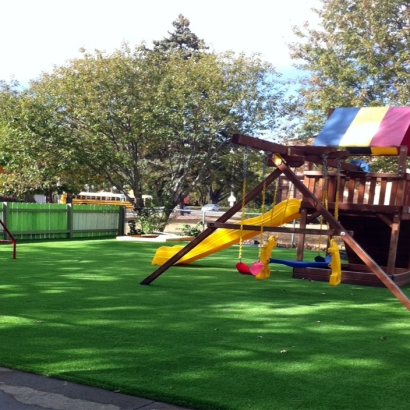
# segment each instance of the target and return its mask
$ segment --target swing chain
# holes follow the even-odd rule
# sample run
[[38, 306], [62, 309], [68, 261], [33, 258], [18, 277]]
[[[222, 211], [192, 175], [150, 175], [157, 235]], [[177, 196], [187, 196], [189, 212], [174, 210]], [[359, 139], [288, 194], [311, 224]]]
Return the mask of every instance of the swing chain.
[[327, 158], [328, 158], [327, 154], [323, 154], [323, 166], [322, 170], [323, 176], [323, 204], [325, 205], [326, 211], [328, 208], [328, 169]]
[[243, 178], [245, 181], [247, 174], [247, 165], [249, 152], [249, 148], [247, 145], [244, 150], [243, 167]]
[[[323, 154], [322, 156], [323, 160], [322, 172], [323, 176], [322, 197], [323, 198], [322, 202], [325, 207], [326, 211], [328, 208], [328, 173], [327, 154]], [[322, 237], [320, 234], [318, 237], [318, 255], [319, 255], [321, 251], [322, 241]], [[320, 230], [324, 229], [323, 228], [323, 215], [320, 215]]]
[[241, 261], [242, 263], [243, 245], [243, 228], [245, 216], [245, 200], [246, 192], [247, 186], [246, 188], [247, 168], [247, 162], [248, 158], [249, 148], [247, 145], [244, 150], [243, 167], [243, 176], [242, 199], [241, 214], [240, 229], [239, 252], [238, 258], [240, 263]]
[[[261, 211], [262, 215], [263, 215], [265, 211], [266, 191], [266, 174], [268, 159], [268, 153], [264, 151], [264, 157], [262, 175], [263, 181], [262, 196]], [[263, 236], [264, 230], [263, 223], [261, 222], [259, 251], [258, 252], [258, 258], [260, 262], [260, 259], [262, 254], [263, 244]]]
[[336, 179], [336, 187], [335, 206], [334, 217], [336, 221], [338, 220], [339, 216], [339, 204], [340, 194], [341, 166], [341, 159], [337, 157]]

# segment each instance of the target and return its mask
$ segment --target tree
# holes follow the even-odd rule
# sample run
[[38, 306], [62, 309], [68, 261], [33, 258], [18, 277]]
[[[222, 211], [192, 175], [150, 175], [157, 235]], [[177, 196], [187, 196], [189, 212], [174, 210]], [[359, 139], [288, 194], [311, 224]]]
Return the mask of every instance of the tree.
[[165, 56], [176, 51], [180, 52], [180, 54], [184, 59], [188, 59], [194, 56], [199, 56], [209, 48], [202, 39], [199, 39], [197, 35], [190, 30], [190, 23], [188, 19], [181, 14], [179, 14], [177, 19], [172, 24], [175, 28], [174, 32], [168, 32], [169, 36], [159, 41], [153, 41], [154, 46], [153, 51], [158, 52]]
[[315, 10], [321, 20], [318, 29], [312, 28], [307, 24], [294, 30], [301, 42], [290, 44], [291, 56], [298, 61], [297, 67], [307, 73], [300, 90], [301, 101], [299, 107], [303, 107], [305, 114], [302, 130], [302, 134], [309, 137], [316, 134], [322, 126], [329, 108], [359, 106], [409, 105], [410, 98], [410, 2], [402, 0], [321, 0], [323, 8]]
[[[82, 58], [74, 59], [33, 81], [28, 90], [19, 96], [17, 108], [25, 110], [17, 124], [9, 124], [8, 135], [3, 139], [10, 144], [7, 150], [10, 162], [17, 161], [12, 151], [20, 146], [27, 155], [27, 161], [41, 165], [56, 179], [71, 181], [72, 176], [76, 184], [88, 177], [91, 183], [103, 183], [128, 195], [133, 190], [138, 204], [142, 205], [142, 194], [152, 194], [160, 204], [170, 209], [180, 202], [206, 177], [209, 164], [216, 160], [229, 142], [229, 136], [235, 132], [254, 134], [272, 129], [280, 113], [283, 90], [277, 74], [272, 65], [261, 60], [257, 55], [202, 53], [200, 58], [186, 58], [185, 50], [175, 49], [166, 55], [149, 50], [143, 45], [132, 48], [125, 44], [110, 54], [97, 51], [90, 53], [84, 51]], [[40, 162], [45, 158], [57, 166], [48, 167], [48, 162]], [[19, 133], [16, 139], [13, 133]]]
[[[68, 162], [74, 161], [89, 171], [91, 176], [100, 176], [111, 185], [126, 193], [132, 188], [138, 199], [148, 189], [154, 188], [163, 203], [171, 207], [180, 202], [201, 179], [208, 163], [215, 158], [228, 140], [227, 136], [233, 132], [256, 133], [272, 126], [279, 111], [281, 92], [275, 80], [273, 67], [256, 57], [236, 56], [230, 52], [222, 55], [208, 54], [197, 60], [183, 58], [175, 52], [164, 62], [157, 53], [148, 53], [140, 48], [132, 50], [125, 46], [109, 56], [102, 53], [85, 54], [84, 58], [74, 60], [33, 82], [29, 91], [30, 96], [49, 113], [53, 113], [54, 134], [48, 136], [53, 145], [64, 151]], [[36, 138], [40, 141], [47, 136], [40, 131]]]
[[[24, 91], [20, 91], [18, 83], [1, 83], [0, 88], [0, 162], [5, 172], [0, 174], [0, 181], [3, 193], [11, 194], [20, 199], [26, 199], [36, 193], [48, 194], [50, 198], [52, 193], [67, 189], [68, 185], [79, 178], [78, 170], [74, 170], [74, 166], [65, 169], [63, 159], [65, 154], [53, 145], [50, 136], [59, 130], [53, 129], [53, 115]], [[65, 179], [64, 186], [61, 179]], [[42, 138], [37, 138], [40, 133]]]
[[198, 184], [194, 193], [200, 198], [200, 203], [205, 204], [209, 200], [213, 203], [219, 203], [227, 200], [232, 193], [240, 200], [242, 193], [244, 178], [246, 178], [246, 190], [248, 191], [258, 183], [259, 183], [262, 177], [263, 161], [263, 157], [260, 152], [249, 150], [246, 155], [247, 159], [244, 159], [244, 148], [231, 146], [227, 146], [209, 166], [207, 172], [208, 178], [204, 178], [203, 182]]

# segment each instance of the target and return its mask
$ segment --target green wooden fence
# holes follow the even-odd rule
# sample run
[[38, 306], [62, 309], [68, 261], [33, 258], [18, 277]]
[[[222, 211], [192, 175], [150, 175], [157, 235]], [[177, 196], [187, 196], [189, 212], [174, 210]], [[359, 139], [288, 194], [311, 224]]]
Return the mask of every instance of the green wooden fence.
[[[95, 205], [76, 205], [20, 203], [12, 202], [4, 202], [0, 204], [0, 217], [16, 239], [47, 239], [76, 238], [110, 236], [124, 235], [124, 208], [117, 206]], [[3, 239], [6, 239], [7, 234], [3, 231]]]

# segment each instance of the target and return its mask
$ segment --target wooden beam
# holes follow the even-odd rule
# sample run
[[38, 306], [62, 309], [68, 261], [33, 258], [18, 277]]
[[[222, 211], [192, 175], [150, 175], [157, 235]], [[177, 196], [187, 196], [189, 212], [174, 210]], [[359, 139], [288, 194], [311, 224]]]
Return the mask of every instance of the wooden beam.
[[[308, 146], [295, 146], [303, 150], [304, 154], [311, 159], [306, 159], [308, 160], [322, 158], [321, 155], [326, 155], [328, 159], [338, 159], [336, 158], [345, 159], [350, 156], [350, 151], [342, 150], [338, 151], [336, 147], [328, 147]], [[316, 162], [315, 160], [311, 162]]]
[[389, 249], [387, 266], [386, 273], [390, 275], [394, 274], [395, 263], [396, 261], [397, 249], [399, 237], [400, 227], [400, 218], [398, 214], [394, 214], [393, 219], [391, 226], [391, 232]]
[[142, 285], [148, 285], [168, 269], [176, 263], [186, 254], [192, 249], [197, 246], [205, 239], [213, 233], [215, 229], [209, 227], [206, 229], [192, 241], [189, 243], [157, 269], [151, 274], [139, 283]]
[[[279, 144], [245, 135], [239, 134], [234, 134], [231, 139], [233, 143], [244, 146], [248, 146], [255, 149], [261, 150], [278, 154], [289, 155], [290, 153], [290, 149], [295, 147], [289, 147]], [[303, 155], [303, 151], [295, 148], [291, 151], [296, 155]]]
[[306, 224], [310, 223], [321, 216], [320, 212], [317, 211], [307, 217], [306, 220]]
[[299, 156], [314, 155], [319, 156], [325, 154], [329, 156], [329, 158], [347, 158], [351, 154], [347, 151], [339, 151], [337, 147], [309, 146], [287, 146], [256, 138], [241, 134], [234, 134], [231, 139], [233, 143], [244, 146], [248, 146], [252, 148], [265, 151], [283, 155], [292, 155]]
[[[339, 211], [345, 211], [368, 212], [378, 212], [395, 213], [399, 213], [402, 211], [402, 207], [398, 206], [388, 205], [380, 205], [362, 204], [340, 203], [339, 206]], [[329, 209], [333, 209], [335, 205], [333, 201], [332, 203], [329, 203]]]
[[[365, 176], [370, 179], [371, 178], [388, 179], [393, 181], [394, 180], [401, 180], [404, 178], [408, 180], [410, 180], [410, 174], [405, 174], [407, 175], [401, 176], [396, 173], [365, 173], [362, 171], [360, 171], [355, 174], [348, 174], [351, 176], [357, 177], [359, 178], [363, 176]], [[304, 172], [304, 176], [305, 175], [309, 177], [316, 176], [323, 176], [323, 171], [308, 170]], [[330, 170], [328, 173], [329, 176], [334, 176], [336, 175], [336, 171]]]
[[365, 251], [332, 215], [296, 176], [286, 164], [283, 163], [277, 166], [288, 178], [302, 194], [309, 203], [321, 213], [331, 228], [333, 228], [341, 238], [371, 270], [404, 306], [410, 311], [410, 301], [407, 297], [401, 290], [383, 270]]
[[[389, 213], [401, 213], [403, 207], [398, 206], [386, 205], [357, 204], [352, 203], [339, 203], [339, 211], [345, 211], [376, 213], [382, 213], [380, 212]], [[308, 208], [311, 208], [309, 200], [302, 200], [302, 207], [305, 206]], [[333, 210], [335, 207], [335, 202], [328, 202], [328, 210]]]
[[380, 219], [387, 225], [391, 228], [392, 227], [392, 223], [393, 223], [386, 215], [378, 213], [379, 214], [376, 214], [379, 219]]
[[[315, 235], [321, 235], [332, 236], [335, 234], [335, 230], [308, 228], [295, 228], [283, 227], [263, 226], [263, 232], [269, 232], [292, 233], [299, 233]], [[240, 230], [255, 231], [255, 235], [261, 232], [261, 225], [242, 225], [242, 229], [240, 224], [230, 223], [223, 223], [214, 222], [206, 224], [208, 227], [215, 228], [221, 228], [235, 230]]]
[[406, 146], [400, 146], [399, 156], [398, 167], [398, 173], [400, 176], [406, 173], [406, 166], [408, 151], [408, 147]]
[[[294, 167], [298, 168], [304, 164], [306, 160], [304, 156], [294, 155], [289, 155], [281, 154], [281, 156], [286, 162], [290, 167]], [[269, 158], [268, 159], [267, 166], [271, 167], [275, 166], [275, 164], [271, 157]]]

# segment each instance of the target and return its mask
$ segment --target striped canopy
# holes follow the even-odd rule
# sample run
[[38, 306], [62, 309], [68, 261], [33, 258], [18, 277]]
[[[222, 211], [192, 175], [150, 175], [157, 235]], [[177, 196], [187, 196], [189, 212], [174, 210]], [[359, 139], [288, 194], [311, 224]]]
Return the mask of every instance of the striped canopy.
[[408, 146], [410, 152], [410, 107], [368, 107], [364, 108], [337, 108], [330, 116], [324, 127], [315, 139], [313, 146], [343, 147], [348, 150], [353, 154], [372, 155], [398, 155], [398, 147], [403, 145]]

